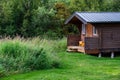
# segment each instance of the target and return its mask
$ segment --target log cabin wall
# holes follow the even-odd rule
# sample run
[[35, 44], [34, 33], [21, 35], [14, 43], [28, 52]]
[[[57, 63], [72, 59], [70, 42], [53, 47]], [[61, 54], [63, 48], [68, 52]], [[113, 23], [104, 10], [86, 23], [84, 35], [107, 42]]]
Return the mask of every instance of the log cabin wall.
[[85, 49], [90, 49], [88, 50], [95, 49], [99, 49], [99, 38], [95, 37], [85, 37]]
[[93, 24], [98, 28], [99, 32], [99, 45], [100, 43], [99, 48], [103, 50], [114, 51], [120, 51], [120, 23], [107, 23], [103, 24]]
[[[86, 31], [85, 44], [85, 52], [88, 54], [98, 54], [99, 52], [99, 47], [100, 49], [99, 45], [100, 47], [99, 34], [99, 27], [97, 27], [95, 25], [88, 23], [86, 26]], [[93, 26], [96, 27], [97, 30], [98, 32], [96, 37], [93, 33]]]

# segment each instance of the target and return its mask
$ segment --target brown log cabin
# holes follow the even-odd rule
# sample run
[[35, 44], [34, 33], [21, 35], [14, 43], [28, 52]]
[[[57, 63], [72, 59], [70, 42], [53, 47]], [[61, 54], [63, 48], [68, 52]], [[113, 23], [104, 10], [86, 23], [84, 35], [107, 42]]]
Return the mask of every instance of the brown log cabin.
[[114, 52], [120, 52], [120, 12], [76, 12], [68, 18], [65, 23], [66, 24], [72, 24], [76, 25], [76, 26], [79, 30], [79, 34], [77, 35], [68, 35], [67, 42], [67, 51], [76, 51], [88, 54], [99, 54], [99, 58], [101, 55], [101, 53], [108, 52], [106, 53], [111, 53], [111, 57], [114, 57]]

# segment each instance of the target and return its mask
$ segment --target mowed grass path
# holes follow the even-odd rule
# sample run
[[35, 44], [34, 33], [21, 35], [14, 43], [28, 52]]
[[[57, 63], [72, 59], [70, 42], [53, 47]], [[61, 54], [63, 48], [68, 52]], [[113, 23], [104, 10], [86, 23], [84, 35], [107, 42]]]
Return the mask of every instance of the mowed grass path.
[[62, 62], [61, 68], [57, 69], [52, 69], [36, 71], [31, 72], [22, 74], [11, 75], [7, 77], [3, 78], [0, 79], [1, 80], [120, 80], [120, 57], [117, 57], [113, 59], [109, 58], [98, 58], [93, 56], [81, 54], [79, 53], [73, 53], [61, 52], [63, 53], [59, 53], [60, 58], [61, 60], [61, 64]]

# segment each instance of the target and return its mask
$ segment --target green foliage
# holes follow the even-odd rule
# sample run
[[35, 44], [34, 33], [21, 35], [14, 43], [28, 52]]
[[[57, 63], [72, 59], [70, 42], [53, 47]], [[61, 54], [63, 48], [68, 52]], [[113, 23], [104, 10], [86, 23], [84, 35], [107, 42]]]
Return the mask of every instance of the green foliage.
[[6, 77], [0, 79], [3, 80], [15, 80], [13, 79], [20, 80], [36, 80], [34, 79], [39, 80], [119, 80], [120, 78], [120, 57], [115, 57], [114, 59], [108, 58], [99, 58], [94, 56], [86, 55], [79, 53], [68, 53], [64, 51], [59, 53], [58, 53], [61, 59], [61, 61], [63, 65], [62, 65], [63, 67], [59, 69], [55, 69], [35, 71], [27, 73], [21, 74], [13, 75]]
[[119, 7], [120, 3], [120, 0], [114, 0], [113, 3], [112, 10], [116, 12], [119, 11], [120, 11], [120, 5]]
[[109, 8], [112, 7], [112, 1], [108, 0], [71, 0], [70, 3], [70, 8], [72, 13], [76, 11], [82, 11], [95, 12], [109, 11], [114, 11]]
[[20, 1], [12, 0], [0, 0], [0, 35], [5, 36], [10, 36], [14, 37], [14, 36], [18, 35], [26, 37], [32, 37], [44, 35], [48, 35], [48, 37], [52, 37], [53, 39], [55, 36], [55, 39], [60, 36], [60, 38], [67, 35], [68, 33], [75, 33], [78, 31], [72, 30], [69, 32], [69, 30], [70, 28], [68, 26], [64, 25], [65, 20], [73, 13], [77, 11], [83, 12], [81, 11], [94, 12], [98, 12], [105, 11], [103, 12], [109, 11], [107, 12], [114, 11], [120, 11], [119, 6], [119, 0], [18, 0]]
[[66, 42], [67, 42], [66, 38], [62, 38], [64, 39], [57, 40], [55, 46], [54, 44], [54, 48], [55, 52], [59, 52], [66, 51], [66, 46], [67, 46]]
[[[0, 41], [0, 76], [2, 76], [4, 74], [8, 75], [9, 74], [31, 71], [32, 70], [38, 70], [52, 68], [56, 68], [60, 66], [60, 64], [59, 60], [55, 54], [50, 54], [54, 51], [50, 51], [50, 45], [48, 45], [49, 41], [45, 41], [38, 39], [31, 40], [27, 40], [16, 38], [18, 39], [4, 39]], [[36, 40], [41, 42], [37, 43], [36, 43]]]
[[55, 14], [54, 10], [52, 9], [49, 10], [44, 7], [38, 7], [38, 9], [34, 11], [34, 15], [32, 21], [33, 27], [36, 29], [34, 30], [37, 34], [36, 33], [37, 36], [45, 33], [49, 30], [47, 29], [49, 29], [53, 27], [54, 27], [53, 17]]
[[56, 16], [58, 19], [62, 19], [62, 21], [66, 21], [63, 19], [66, 19], [69, 15], [70, 17], [70, 13], [66, 5], [64, 4], [66, 3], [60, 2], [57, 3], [56, 2], [54, 8], [55, 6]]
[[26, 48], [27, 47], [22, 44], [18, 42], [8, 41], [9, 42], [5, 42], [1, 43], [0, 52], [1, 53], [5, 56], [16, 58], [19, 56], [21, 56], [22, 52], [27, 53]]
[[5, 71], [2, 65], [0, 63], [0, 77], [3, 77], [5, 75]]
[[29, 57], [30, 58], [26, 60], [25, 66], [28, 66], [26, 67], [32, 70], [36, 70], [35, 69], [37, 70], [42, 69], [46, 69], [51, 67], [51, 65], [48, 57], [47, 56], [46, 52], [44, 51], [42, 50], [44, 49], [38, 50], [39, 49], [36, 49], [32, 50], [33, 54]]

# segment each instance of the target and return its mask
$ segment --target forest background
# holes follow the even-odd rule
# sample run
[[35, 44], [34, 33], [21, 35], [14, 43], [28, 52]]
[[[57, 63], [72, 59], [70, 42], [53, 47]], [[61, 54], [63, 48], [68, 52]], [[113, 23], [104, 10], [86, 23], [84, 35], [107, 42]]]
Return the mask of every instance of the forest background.
[[62, 38], [68, 34], [73, 33], [77, 33], [77, 31], [75, 27], [71, 27], [72, 25], [70, 26], [64, 25], [65, 20], [73, 13], [77, 11], [82, 12], [116, 12], [120, 11], [120, 0], [0, 0], [0, 33], [1, 37], [10, 36], [10, 37], [14, 37], [18, 35], [22, 37], [35, 37], [37, 36], [46, 37], [46, 36], [51, 38], [54, 39]]

